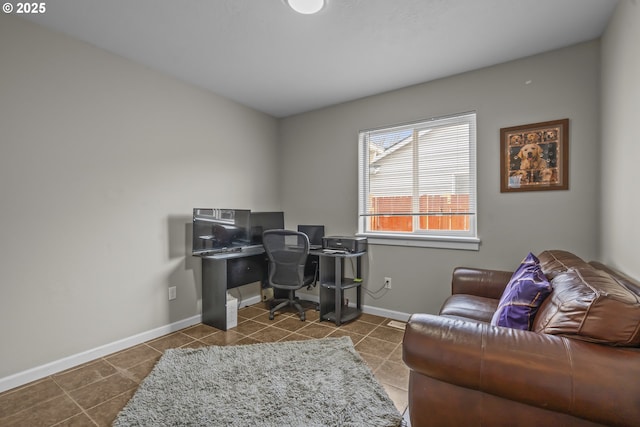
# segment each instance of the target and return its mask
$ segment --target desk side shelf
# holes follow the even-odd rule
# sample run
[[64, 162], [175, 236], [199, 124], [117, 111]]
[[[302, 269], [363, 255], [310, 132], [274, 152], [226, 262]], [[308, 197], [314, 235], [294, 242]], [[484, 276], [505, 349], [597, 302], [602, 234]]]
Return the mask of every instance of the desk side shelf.
[[[319, 254], [320, 258], [320, 321], [324, 320], [333, 322], [338, 326], [359, 317], [362, 312], [362, 301], [361, 292], [362, 280], [355, 279], [361, 276], [361, 259], [364, 253], [357, 253], [337, 254], [333, 253], [327, 254]], [[344, 277], [344, 260], [350, 258], [356, 258], [356, 265], [355, 278]], [[343, 294], [345, 290], [356, 288], [356, 307], [344, 306], [344, 298]]]
[[326, 321], [336, 322], [338, 325], [355, 319], [360, 316], [361, 310], [355, 307], [342, 307], [341, 313], [339, 321], [338, 320], [335, 312], [333, 311], [325, 314], [322, 318], [322, 320], [328, 320]]

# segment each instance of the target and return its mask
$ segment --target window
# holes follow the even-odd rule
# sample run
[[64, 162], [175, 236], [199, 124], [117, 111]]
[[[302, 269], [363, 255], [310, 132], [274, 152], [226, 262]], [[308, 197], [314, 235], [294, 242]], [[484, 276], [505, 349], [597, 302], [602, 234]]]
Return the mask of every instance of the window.
[[381, 243], [420, 246], [429, 246], [468, 249], [477, 249], [479, 244], [476, 227], [476, 114], [474, 112], [425, 120], [420, 122], [359, 132], [359, 233], [368, 236], [371, 243]]

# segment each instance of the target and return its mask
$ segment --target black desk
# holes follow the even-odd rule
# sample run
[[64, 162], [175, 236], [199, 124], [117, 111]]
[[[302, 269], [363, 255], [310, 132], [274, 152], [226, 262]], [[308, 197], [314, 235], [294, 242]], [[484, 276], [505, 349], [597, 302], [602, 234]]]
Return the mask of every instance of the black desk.
[[[262, 245], [243, 248], [240, 252], [223, 253], [200, 257], [202, 261], [202, 322], [221, 330], [227, 330], [226, 291], [230, 289], [259, 281], [265, 287], [268, 280], [268, 258]], [[307, 268], [314, 269], [319, 257], [320, 305], [320, 320], [334, 321], [336, 325], [352, 320], [362, 313], [361, 286], [361, 263], [361, 257], [366, 253], [327, 253], [320, 250], [309, 251]], [[342, 302], [343, 291], [352, 288], [357, 288], [357, 302], [356, 307], [343, 307]], [[354, 278], [344, 278], [344, 260], [356, 258], [357, 262], [357, 267]], [[281, 297], [275, 293], [276, 298]]]

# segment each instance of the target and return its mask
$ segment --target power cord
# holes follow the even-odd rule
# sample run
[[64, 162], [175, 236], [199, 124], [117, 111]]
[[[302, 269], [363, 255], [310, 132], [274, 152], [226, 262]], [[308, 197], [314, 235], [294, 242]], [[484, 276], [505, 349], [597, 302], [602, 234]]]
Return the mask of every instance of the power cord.
[[370, 290], [364, 285], [361, 286], [364, 288], [367, 295], [376, 300], [380, 299], [385, 296], [389, 289], [384, 287], [384, 283], [383, 283], [381, 288], [377, 290], [373, 291]]
[[[376, 300], [378, 300], [385, 296], [389, 290], [388, 288], [385, 288], [385, 282], [379, 289], [375, 290], [370, 290], [364, 283], [361, 285], [367, 295]], [[356, 269], [354, 263], [354, 258], [351, 258], [350, 260], [352, 272], [356, 273]], [[354, 281], [361, 281], [362, 283], [362, 278], [355, 278]]]
[[315, 264], [314, 280], [313, 281], [310, 285], [307, 286], [307, 290], [311, 290], [311, 289], [316, 287], [317, 286], [317, 282], [319, 278], [319, 262], [317, 261], [312, 261], [313, 264]]

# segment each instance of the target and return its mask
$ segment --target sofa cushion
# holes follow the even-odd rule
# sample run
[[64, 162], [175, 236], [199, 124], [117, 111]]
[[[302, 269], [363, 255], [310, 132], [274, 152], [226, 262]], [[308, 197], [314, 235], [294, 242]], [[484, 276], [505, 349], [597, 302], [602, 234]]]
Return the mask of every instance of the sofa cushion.
[[492, 325], [528, 330], [532, 328], [533, 320], [540, 305], [551, 291], [550, 283], [542, 272], [538, 258], [529, 253], [518, 268], [513, 274], [503, 293], [496, 311], [491, 320]]
[[497, 308], [498, 303], [497, 299], [465, 294], [454, 294], [447, 298], [441, 309], [439, 314], [446, 317], [459, 318], [468, 320], [472, 320], [489, 323]]
[[558, 334], [587, 341], [622, 346], [640, 346], [640, 297], [623, 286], [606, 272], [590, 267], [585, 268], [571, 268], [567, 271], [559, 274], [552, 280], [553, 292], [541, 307], [534, 321], [533, 331], [551, 334]]
[[640, 281], [634, 279], [606, 265], [596, 261], [590, 261], [589, 264], [593, 267], [606, 272], [607, 273], [618, 282], [637, 295], [640, 296]]
[[577, 256], [570, 252], [562, 250], [546, 250], [537, 255], [538, 257], [542, 271], [549, 280], [553, 279], [556, 275], [566, 271], [573, 267], [589, 267], [589, 264]]

